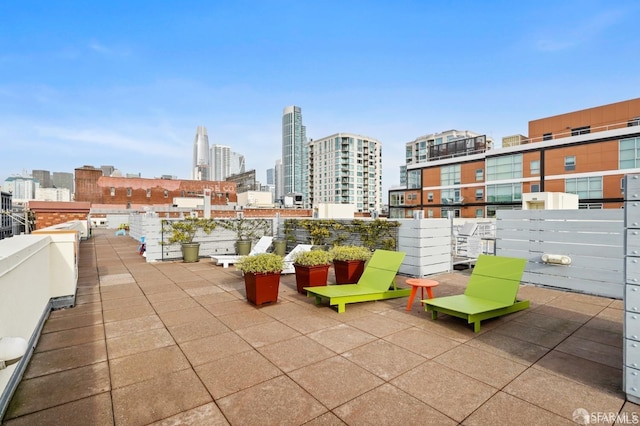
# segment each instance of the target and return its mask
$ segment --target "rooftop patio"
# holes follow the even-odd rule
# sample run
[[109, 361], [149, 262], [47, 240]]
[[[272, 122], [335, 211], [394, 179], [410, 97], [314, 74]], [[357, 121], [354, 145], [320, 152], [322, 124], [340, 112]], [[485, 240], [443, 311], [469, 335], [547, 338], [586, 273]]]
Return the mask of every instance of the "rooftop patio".
[[[405, 311], [407, 298], [348, 305], [343, 315], [295, 292], [295, 276], [282, 276], [279, 303], [258, 308], [246, 303], [243, 280], [235, 268], [223, 269], [206, 260], [196, 263], [146, 263], [136, 250], [138, 243], [129, 237], [116, 237], [111, 230], [96, 232], [93, 238], [81, 243], [77, 307], [53, 312], [45, 324], [41, 339], [3, 420], [8, 425], [62, 424], [129, 425], [164, 424], [440, 424], [572, 424], [575, 409], [632, 419], [640, 407], [625, 401], [622, 389], [623, 301], [522, 285], [518, 296], [532, 300], [531, 309], [485, 322], [477, 335], [463, 320], [442, 315], [434, 322], [416, 300], [411, 312]], [[432, 277], [441, 283], [435, 290], [436, 296], [462, 293], [469, 275], [465, 271]]]

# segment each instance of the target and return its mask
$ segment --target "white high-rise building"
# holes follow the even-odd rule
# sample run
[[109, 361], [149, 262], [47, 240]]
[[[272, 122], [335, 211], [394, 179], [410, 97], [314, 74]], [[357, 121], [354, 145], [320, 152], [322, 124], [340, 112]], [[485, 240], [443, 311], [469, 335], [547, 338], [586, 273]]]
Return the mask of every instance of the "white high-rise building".
[[275, 163], [274, 174], [275, 196], [275, 201], [282, 201], [284, 196], [284, 190], [283, 169], [282, 162], [279, 158]]
[[210, 161], [212, 173], [211, 171], [212, 180], [217, 181], [223, 181], [230, 176], [240, 174], [245, 172], [245, 160], [244, 155], [231, 151], [231, 147], [215, 144], [211, 148], [211, 159]]
[[308, 145], [309, 155], [309, 201], [312, 207], [322, 203], [349, 204], [355, 205], [358, 212], [382, 212], [382, 143], [375, 139], [349, 133], [339, 133], [321, 139], [310, 141]]
[[284, 195], [291, 193], [299, 193], [303, 195], [303, 200], [307, 200], [308, 196], [307, 191], [307, 162], [308, 158], [307, 153], [306, 127], [302, 125], [302, 119], [301, 108], [296, 106], [289, 106], [284, 109], [282, 121], [282, 153], [283, 185]]
[[222, 181], [226, 179], [230, 174], [230, 154], [231, 152], [230, 147], [216, 144], [211, 147], [211, 158], [212, 180], [217, 181]]
[[194, 141], [193, 156], [192, 174], [191, 176], [193, 180], [211, 180], [211, 173], [208, 136], [206, 127], [198, 125]]

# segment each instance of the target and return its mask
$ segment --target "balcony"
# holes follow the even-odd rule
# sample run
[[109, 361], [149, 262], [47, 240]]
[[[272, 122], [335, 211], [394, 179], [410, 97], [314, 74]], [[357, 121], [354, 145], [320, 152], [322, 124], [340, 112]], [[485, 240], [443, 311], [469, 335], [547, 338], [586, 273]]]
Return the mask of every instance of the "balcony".
[[[297, 294], [294, 276], [282, 276], [279, 303], [258, 308], [246, 303], [242, 278], [234, 268], [223, 269], [206, 260], [189, 265], [180, 262], [146, 263], [136, 250], [138, 243], [129, 237], [116, 237], [111, 230], [100, 230], [91, 239], [80, 243], [76, 307], [53, 311], [46, 321], [33, 355], [2, 420], [11, 424], [152, 424], [302, 424], [310, 421], [353, 424], [382, 424], [392, 421], [401, 424], [528, 424], [534, 419], [541, 424], [570, 424], [575, 410], [583, 407], [588, 413], [638, 414], [639, 406], [625, 401], [622, 389], [622, 301], [522, 285], [519, 295], [532, 301], [532, 309], [484, 323], [479, 335], [456, 319], [445, 316], [433, 322], [416, 301], [410, 313], [405, 310], [407, 299], [351, 304], [343, 315], [325, 306], [314, 306], [313, 299]], [[462, 293], [469, 273], [460, 271], [431, 277], [440, 282], [435, 295]], [[0, 280], [0, 290], [7, 294], [6, 281]], [[400, 286], [406, 277], [398, 276]]]

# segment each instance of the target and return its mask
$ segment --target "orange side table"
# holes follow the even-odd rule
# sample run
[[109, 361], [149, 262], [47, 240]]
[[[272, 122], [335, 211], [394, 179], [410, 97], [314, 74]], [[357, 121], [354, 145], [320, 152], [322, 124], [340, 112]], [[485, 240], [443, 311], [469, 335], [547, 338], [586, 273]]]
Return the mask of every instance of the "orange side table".
[[432, 288], [439, 285], [439, 282], [429, 279], [412, 278], [405, 280], [407, 284], [412, 286], [411, 292], [409, 298], [406, 310], [410, 311], [418, 288], [421, 288], [422, 299], [424, 299], [424, 289], [426, 288], [429, 299], [433, 298]]

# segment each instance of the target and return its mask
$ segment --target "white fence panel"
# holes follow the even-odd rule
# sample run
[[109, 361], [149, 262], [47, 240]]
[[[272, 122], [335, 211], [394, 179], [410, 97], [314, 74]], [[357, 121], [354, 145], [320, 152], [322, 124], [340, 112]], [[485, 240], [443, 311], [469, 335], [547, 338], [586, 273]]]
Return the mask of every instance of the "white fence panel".
[[402, 274], [419, 277], [445, 272], [451, 270], [451, 254], [452, 250], [451, 231], [451, 221], [447, 219], [408, 219], [399, 221], [401, 225], [399, 230], [397, 250], [407, 253], [399, 272]]
[[[607, 297], [622, 299], [624, 278], [624, 244], [623, 211], [611, 209], [605, 210], [529, 210], [513, 211], [501, 210], [497, 211], [496, 236], [496, 255], [526, 258], [528, 262], [523, 277], [523, 282]], [[541, 257], [544, 253], [569, 256], [572, 260], [570, 265], [543, 264]]]

